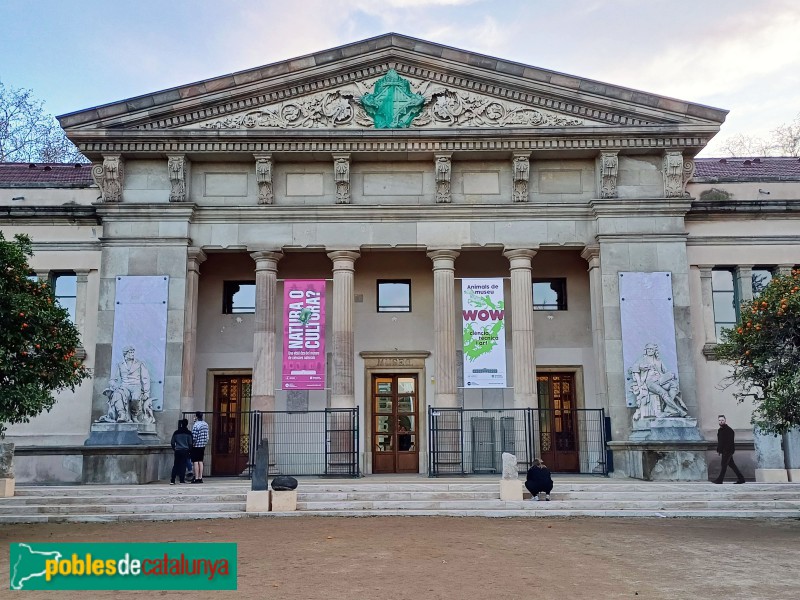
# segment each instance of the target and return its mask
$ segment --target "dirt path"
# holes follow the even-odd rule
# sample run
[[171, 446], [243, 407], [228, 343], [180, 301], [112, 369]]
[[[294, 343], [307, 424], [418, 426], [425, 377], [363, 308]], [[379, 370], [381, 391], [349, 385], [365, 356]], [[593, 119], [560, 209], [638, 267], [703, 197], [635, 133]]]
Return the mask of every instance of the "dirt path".
[[[156, 523], [32, 525], [0, 526], [0, 542], [6, 548], [0, 555], [0, 598], [9, 596], [8, 542], [96, 542], [221, 541], [238, 542], [239, 588], [236, 592], [90, 592], [92, 599], [116, 599], [125, 596], [310, 600], [419, 599], [593, 599], [640, 598], [644, 599], [793, 600], [800, 598], [800, 520], [706, 520], [418, 518], [398, 517], [358, 518], [321, 518], [307, 517]], [[58, 598], [90, 599], [86, 592], [58, 592]], [[21, 594], [28, 600], [50, 598], [52, 592], [29, 592]]]

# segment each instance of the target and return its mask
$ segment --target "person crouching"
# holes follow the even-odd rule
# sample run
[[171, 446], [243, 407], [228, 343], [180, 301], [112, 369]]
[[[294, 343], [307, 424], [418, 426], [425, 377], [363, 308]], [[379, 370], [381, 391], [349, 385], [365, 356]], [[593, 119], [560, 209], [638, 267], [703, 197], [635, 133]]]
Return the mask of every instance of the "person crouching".
[[525, 486], [532, 495], [532, 500], [537, 501], [541, 499], [541, 493], [545, 494], [544, 499], [550, 502], [550, 493], [553, 488], [553, 483], [550, 471], [544, 463], [539, 459], [534, 459], [532, 467], [528, 470], [526, 479]]

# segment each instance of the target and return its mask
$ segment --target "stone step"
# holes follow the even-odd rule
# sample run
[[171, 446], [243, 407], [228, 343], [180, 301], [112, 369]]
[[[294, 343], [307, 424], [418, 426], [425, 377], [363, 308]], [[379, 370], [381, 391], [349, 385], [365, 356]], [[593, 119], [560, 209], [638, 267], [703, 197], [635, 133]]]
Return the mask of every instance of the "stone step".
[[130, 504], [93, 504], [89, 503], [76, 505], [72, 504], [25, 505], [19, 506], [0, 506], [0, 516], [5, 516], [43, 514], [91, 514], [114, 513], [126, 514], [161, 513], [167, 514], [184, 513], [196, 514], [205, 513], [245, 511], [245, 501], [240, 502], [192, 503], [152, 503]]
[[67, 496], [63, 497], [47, 496], [25, 496], [0, 499], [0, 507], [39, 504], [56, 503], [64, 505], [79, 504], [90, 502], [106, 504], [115, 504], [160, 503], [183, 502], [189, 503], [226, 502], [244, 502], [246, 498], [246, 492], [240, 493], [215, 494], [149, 495], [125, 496], [118, 497], [114, 496]]

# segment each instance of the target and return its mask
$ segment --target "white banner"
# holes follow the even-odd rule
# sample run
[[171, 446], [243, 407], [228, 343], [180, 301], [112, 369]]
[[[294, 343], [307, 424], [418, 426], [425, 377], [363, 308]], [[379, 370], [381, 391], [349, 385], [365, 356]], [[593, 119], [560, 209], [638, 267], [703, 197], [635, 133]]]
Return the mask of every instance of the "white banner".
[[[148, 391], [155, 411], [163, 411], [163, 400], [166, 344], [169, 276], [117, 276], [116, 281], [115, 308], [112, 356], [111, 378], [118, 385], [122, 385], [124, 377], [134, 372], [141, 388], [149, 387]], [[126, 362], [125, 349], [133, 351]]]
[[503, 278], [464, 278], [462, 283], [463, 358], [464, 382], [465, 388], [506, 388], [506, 359]]

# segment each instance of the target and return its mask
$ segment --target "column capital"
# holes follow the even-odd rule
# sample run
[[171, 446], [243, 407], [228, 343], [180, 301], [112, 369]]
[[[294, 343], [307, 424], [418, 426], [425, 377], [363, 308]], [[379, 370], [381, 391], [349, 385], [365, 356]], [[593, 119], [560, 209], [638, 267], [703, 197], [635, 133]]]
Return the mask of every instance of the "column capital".
[[512, 270], [521, 268], [526, 269], [531, 269], [531, 261], [538, 251], [537, 249], [510, 249], [503, 252], [503, 256], [507, 258], [510, 263], [510, 267]]
[[432, 250], [427, 253], [427, 257], [433, 261], [433, 266], [434, 270], [441, 269], [447, 269], [454, 270], [454, 261], [460, 254], [459, 250], [445, 249], [438, 249], [436, 250]]
[[588, 262], [590, 270], [596, 268], [600, 267], [600, 245], [595, 244], [585, 246], [580, 255], [582, 258]]
[[336, 251], [332, 251], [327, 253], [328, 258], [334, 262], [333, 266], [334, 270], [354, 270], [354, 264], [357, 259], [360, 258], [360, 252], [352, 250], [338, 250]]
[[795, 266], [794, 264], [778, 264], [776, 267], [776, 274], [785, 276], [787, 275], [791, 275], [793, 270], [794, 270]]
[[256, 271], [260, 271], [264, 270], [271, 271], [277, 271], [277, 264], [283, 256], [283, 252], [271, 251], [257, 251], [249, 253], [251, 257], [256, 263]]
[[207, 256], [201, 248], [195, 247], [189, 247], [187, 251], [187, 271], [199, 271], [199, 267], [207, 258]]
[[697, 265], [700, 275], [701, 279], [706, 278], [711, 278], [714, 265], [708, 265], [702, 264], [704, 265]]
[[76, 276], [76, 283], [88, 283], [88, 276], [90, 272], [90, 269], [74, 269]]

